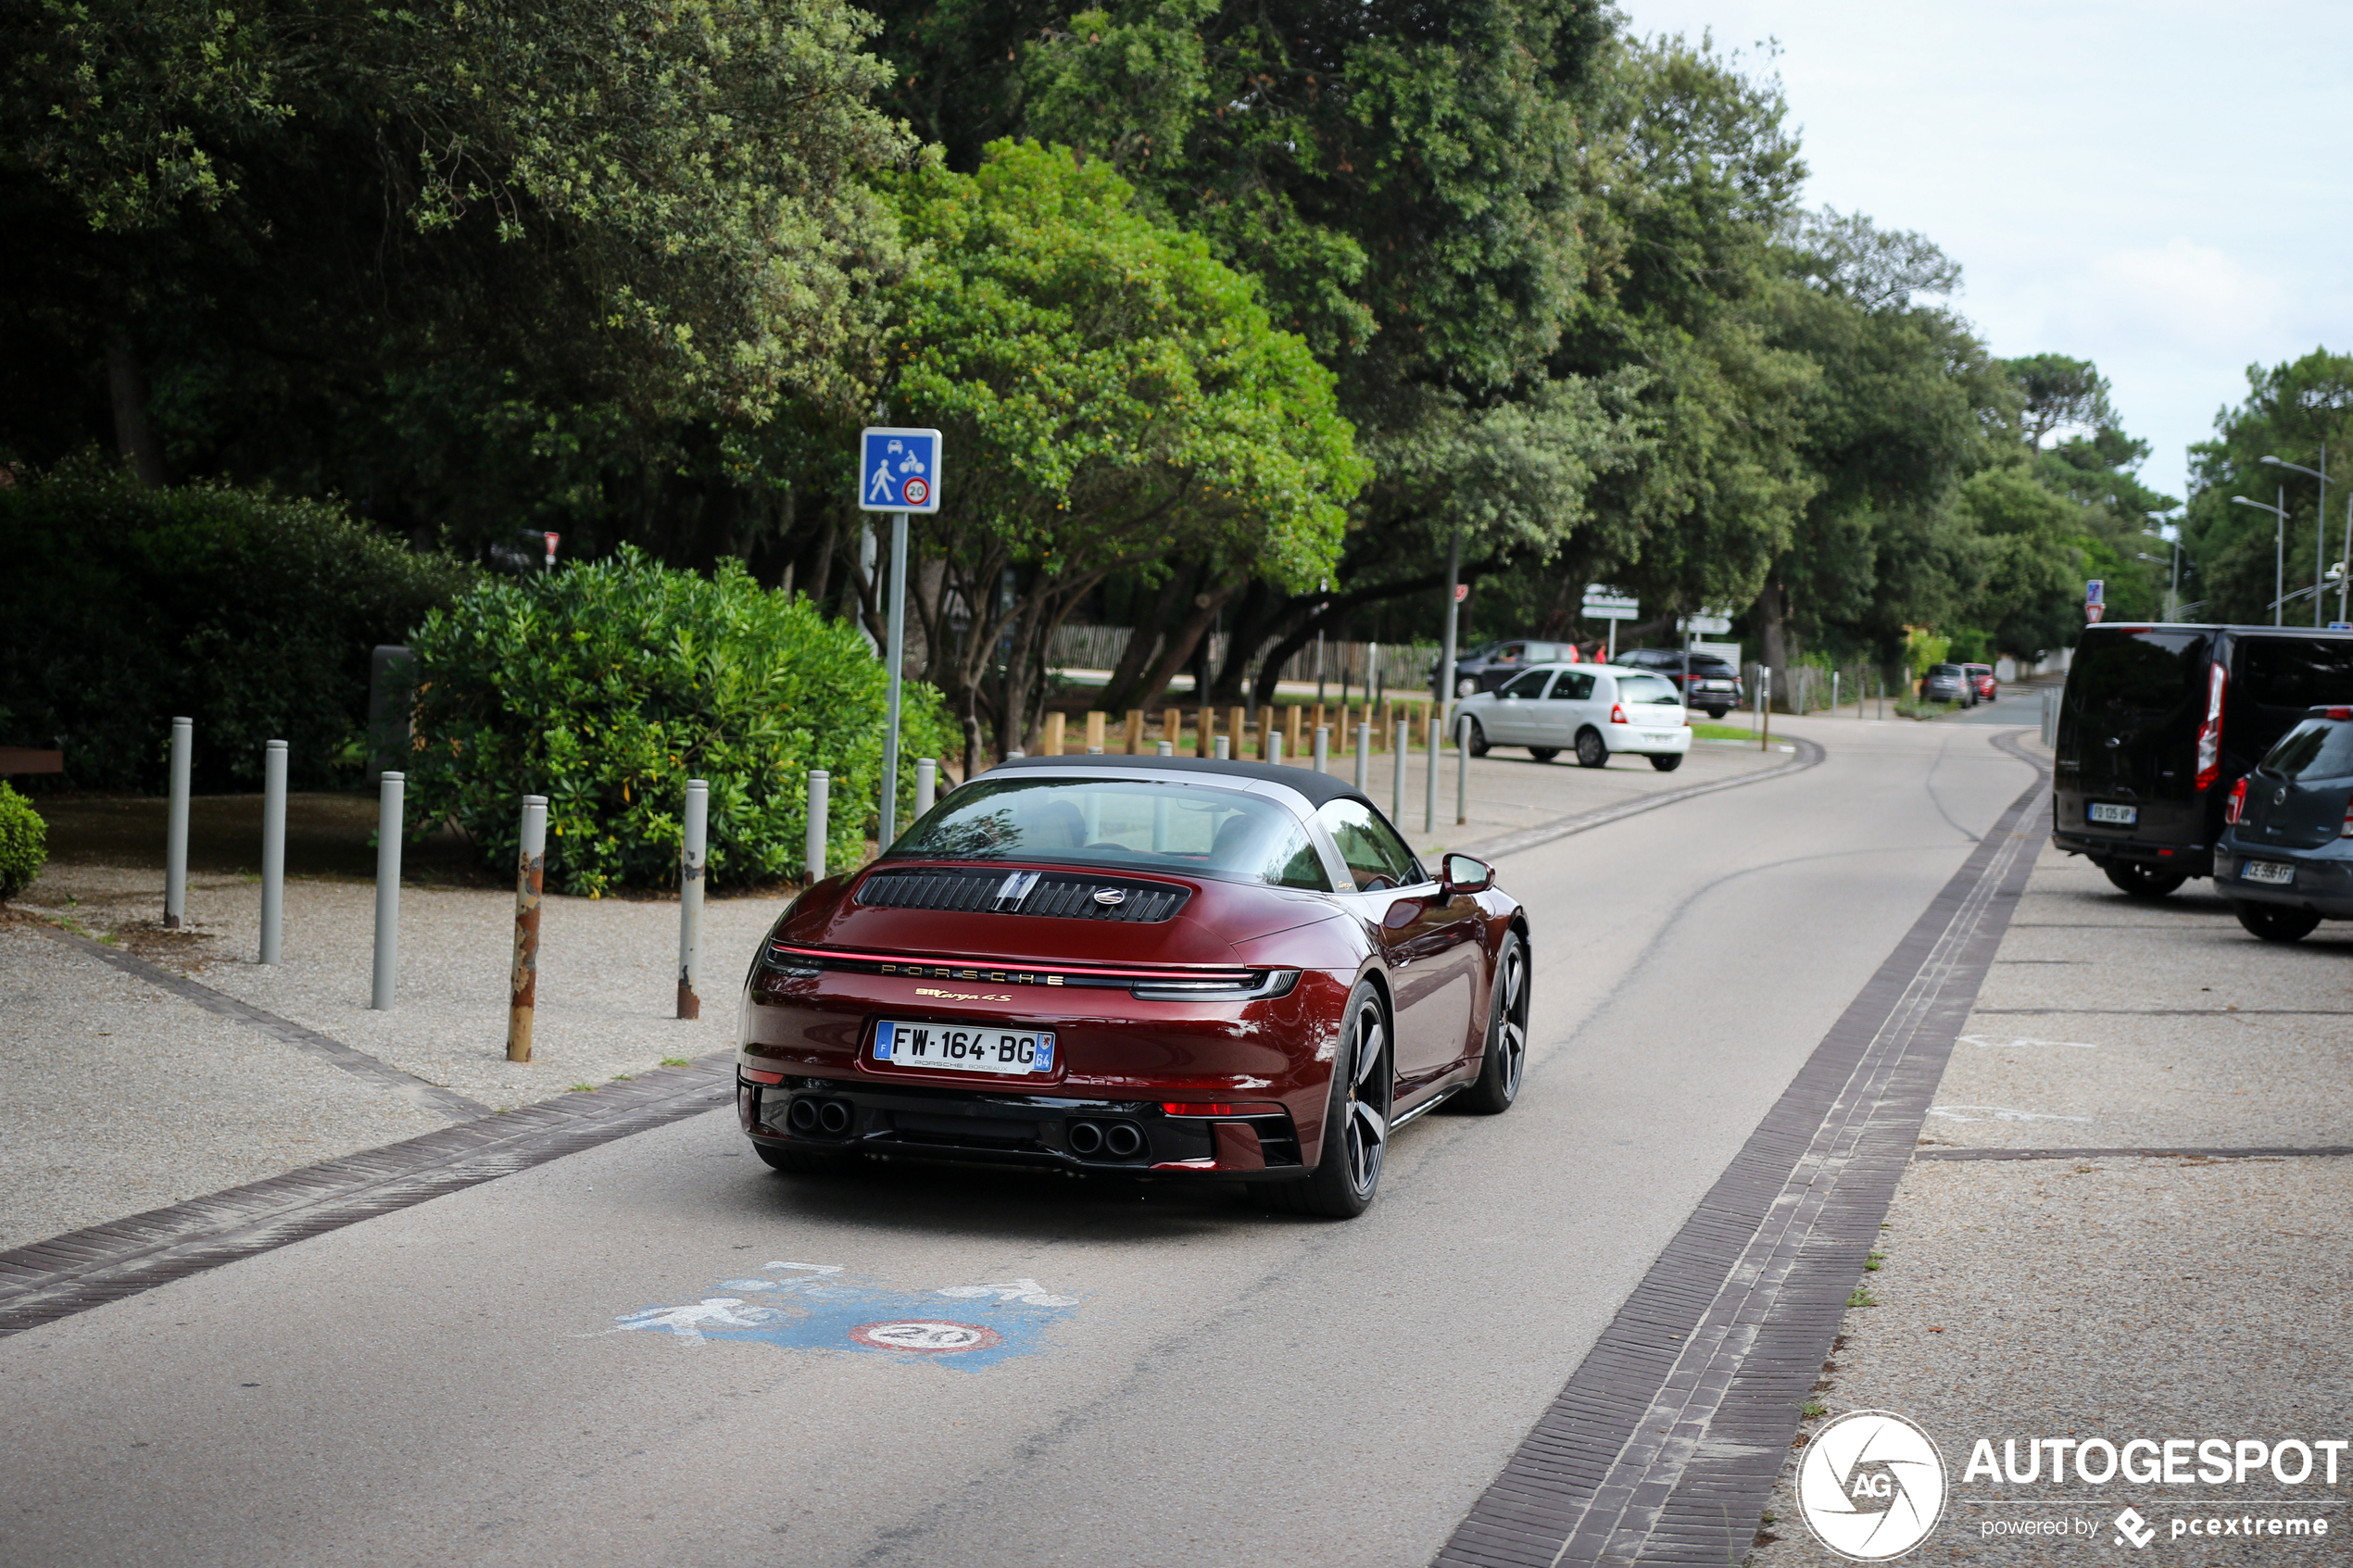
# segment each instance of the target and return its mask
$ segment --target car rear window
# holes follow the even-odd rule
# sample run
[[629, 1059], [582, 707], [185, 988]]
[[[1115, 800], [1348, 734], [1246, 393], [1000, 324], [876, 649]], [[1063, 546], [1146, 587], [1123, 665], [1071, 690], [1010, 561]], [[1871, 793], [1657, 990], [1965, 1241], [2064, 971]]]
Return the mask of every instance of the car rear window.
[[1090, 780], [1025, 777], [999, 782], [982, 779], [958, 790], [915, 824], [891, 849], [890, 858], [982, 861], [1021, 859], [1169, 872], [1320, 891], [1332, 890], [1324, 864], [1298, 820], [1274, 801], [1230, 789], [1139, 779]]
[[2309, 717], [2293, 728], [2263, 759], [2259, 771], [2291, 781], [2333, 779], [2353, 775], [2353, 722]]
[[2066, 692], [2066, 712], [2079, 716], [2100, 739], [2120, 723], [2144, 724], [2154, 720], [2194, 730], [2205, 712], [2207, 665], [2212, 640], [2208, 633], [2171, 629], [2086, 634], [2072, 662]]
[[1620, 676], [1617, 682], [1618, 700], [1630, 704], [1678, 704], [1680, 700], [1672, 683], [1655, 675], [1641, 674]]

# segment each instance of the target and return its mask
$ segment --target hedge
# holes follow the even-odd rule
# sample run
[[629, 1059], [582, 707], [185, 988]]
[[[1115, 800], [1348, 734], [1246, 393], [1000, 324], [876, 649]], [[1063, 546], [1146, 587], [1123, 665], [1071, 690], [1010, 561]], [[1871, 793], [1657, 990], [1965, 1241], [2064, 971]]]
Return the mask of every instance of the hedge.
[[170, 721], [178, 714], [195, 719], [193, 782], [199, 792], [258, 788], [266, 741], [288, 740], [291, 783], [301, 789], [357, 780], [372, 646], [401, 641], [432, 606], [448, 601], [475, 573], [447, 556], [420, 554], [349, 518], [340, 506], [208, 483], [153, 490], [137, 485], [112, 462], [93, 457], [0, 485], [0, 744], [64, 749], [67, 786], [158, 793], [165, 787]]
[[[580, 895], [676, 885], [685, 781], [700, 776], [710, 784], [709, 884], [736, 887], [799, 875], [804, 871], [806, 775], [818, 767], [831, 772], [828, 860], [838, 867], [860, 859], [879, 776], [886, 680], [879, 659], [851, 624], [826, 619], [806, 600], [761, 588], [732, 559], [709, 577], [663, 566], [626, 546], [615, 557], [536, 577], [483, 580], [446, 610], [434, 612], [409, 643], [416, 659], [415, 750], [406, 769], [409, 809], [419, 826], [453, 821], [472, 838], [494, 871], [513, 865], [522, 795], [548, 796], [548, 887]], [[952, 734], [933, 689], [912, 682], [905, 686], [900, 820], [912, 810], [914, 758], [940, 755]]]

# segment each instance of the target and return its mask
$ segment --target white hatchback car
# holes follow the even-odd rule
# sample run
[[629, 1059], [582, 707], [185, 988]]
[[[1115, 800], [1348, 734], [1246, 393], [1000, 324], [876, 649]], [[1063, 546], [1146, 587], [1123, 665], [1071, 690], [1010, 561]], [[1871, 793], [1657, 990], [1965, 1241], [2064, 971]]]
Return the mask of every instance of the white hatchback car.
[[1673, 684], [1658, 674], [1604, 664], [1554, 664], [1533, 667], [1518, 674], [1498, 690], [1461, 700], [1455, 712], [1469, 723], [1468, 746], [1474, 756], [1484, 756], [1492, 746], [1524, 746], [1538, 761], [1550, 761], [1563, 750], [1572, 749], [1581, 766], [1604, 767], [1613, 752], [1645, 755], [1654, 768], [1665, 772], [1678, 769], [1693, 742], [1686, 713]]

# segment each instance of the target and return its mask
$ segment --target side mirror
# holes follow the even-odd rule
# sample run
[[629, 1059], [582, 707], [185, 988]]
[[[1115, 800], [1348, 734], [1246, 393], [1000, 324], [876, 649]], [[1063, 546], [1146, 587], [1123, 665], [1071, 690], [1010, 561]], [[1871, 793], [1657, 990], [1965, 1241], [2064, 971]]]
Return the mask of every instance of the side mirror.
[[1443, 857], [1441, 864], [1441, 892], [1447, 896], [1484, 892], [1492, 886], [1494, 878], [1492, 868], [1486, 863], [1467, 855], [1449, 852]]

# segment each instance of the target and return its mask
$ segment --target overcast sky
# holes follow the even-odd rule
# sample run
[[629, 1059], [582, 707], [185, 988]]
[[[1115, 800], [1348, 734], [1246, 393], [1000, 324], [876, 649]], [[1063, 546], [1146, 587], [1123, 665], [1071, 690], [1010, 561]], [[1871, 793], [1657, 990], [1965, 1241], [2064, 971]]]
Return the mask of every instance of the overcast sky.
[[[2175, 497], [2183, 494], [2187, 445], [2209, 436], [2218, 409], [2244, 399], [2248, 363], [2276, 364], [2321, 345], [2353, 352], [2346, 256], [2353, 232], [2353, 5], [2073, 0], [1861, 4], [1837, 0], [1620, 0], [1642, 33], [1712, 31], [1719, 48], [1744, 50], [1751, 69], [1779, 69], [1812, 173], [1806, 199], [1925, 233], [1965, 269], [1958, 307], [2001, 357], [2047, 351], [2093, 359], [2110, 380], [2124, 427], [2154, 447], [2142, 478]], [[1768, 63], [1755, 46], [1771, 38], [1781, 49]]]

